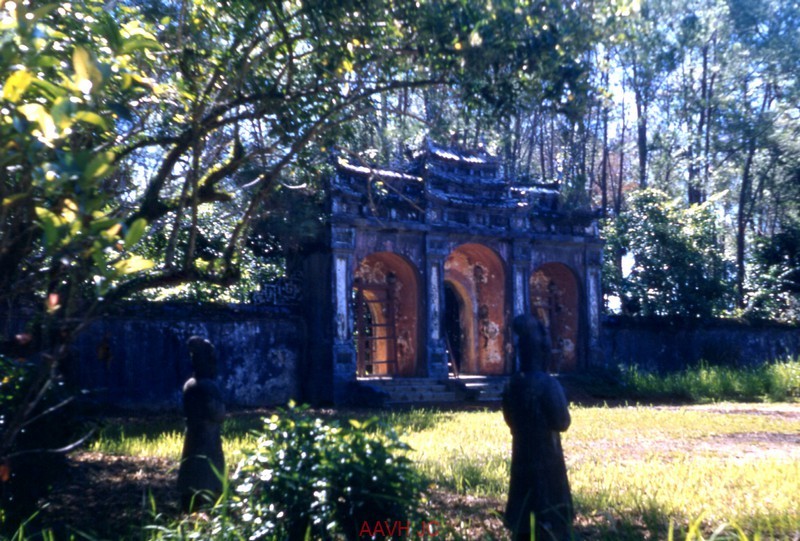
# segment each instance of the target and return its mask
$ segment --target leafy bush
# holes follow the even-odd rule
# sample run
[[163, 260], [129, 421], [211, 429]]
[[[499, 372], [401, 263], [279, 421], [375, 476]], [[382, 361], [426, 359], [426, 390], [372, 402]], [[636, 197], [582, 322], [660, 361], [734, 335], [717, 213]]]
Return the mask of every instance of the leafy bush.
[[792, 362], [773, 363], [765, 367], [765, 369], [769, 383], [768, 395], [771, 400], [776, 401], [795, 399], [800, 399], [800, 360]]
[[246, 453], [233, 474], [231, 485], [231, 508], [240, 519], [249, 539], [279, 538], [300, 539], [309, 534], [314, 539], [336, 534], [355, 540], [364, 522], [373, 524], [377, 521], [413, 521], [424, 484], [405, 454], [409, 448], [400, 441], [394, 430], [373, 419], [362, 422], [351, 420], [348, 425], [312, 417], [306, 408], [291, 406], [266, 420], [255, 449]]
[[[626, 212], [608, 221], [603, 229], [606, 242], [603, 274], [606, 293], [620, 297], [624, 313], [643, 316], [658, 315], [673, 315], [695, 317], [705, 317], [725, 313], [732, 305], [731, 264], [723, 258], [719, 240], [717, 219], [713, 209], [714, 203], [722, 194], [710, 198], [706, 203], [685, 208], [676, 200], [671, 200], [666, 193], [652, 189], [637, 191], [631, 194]], [[625, 254], [631, 258], [632, 268], [626, 276], [623, 272], [622, 259]]]

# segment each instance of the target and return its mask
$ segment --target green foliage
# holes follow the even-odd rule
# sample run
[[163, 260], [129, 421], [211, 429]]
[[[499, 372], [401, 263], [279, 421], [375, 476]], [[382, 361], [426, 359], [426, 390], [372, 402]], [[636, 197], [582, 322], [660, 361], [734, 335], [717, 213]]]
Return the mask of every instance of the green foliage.
[[2, 421], [0, 433], [0, 462], [11, 468], [11, 480], [3, 485], [4, 499], [17, 509], [16, 521], [52, 483], [62, 457], [52, 451], [71, 443], [66, 409], [58, 405], [64, 396], [59, 367], [74, 330], [84, 322], [94, 303], [122, 283], [140, 276], [154, 264], [132, 251], [148, 229], [147, 219], [130, 219], [120, 209], [125, 203], [112, 200], [119, 192], [110, 178], [116, 167], [118, 127], [125, 117], [131, 118], [130, 103], [149, 97], [151, 89], [138, 64], [141, 57], [161, 47], [134, 17], [112, 20], [99, 2], [35, 5], [22, 1], [0, 5], [0, 72], [3, 86], [0, 103], [0, 296], [5, 310], [24, 318], [26, 332], [0, 343], [0, 353], [28, 359], [22, 367], [4, 358]]
[[[261, 260], [245, 254], [260, 240], [285, 249], [315, 230], [315, 202], [294, 201], [298, 212], [286, 227], [282, 186], [308, 186], [304, 194], [312, 200], [328, 172], [328, 150], [350, 137], [355, 124], [388, 123], [393, 101], [405, 96], [404, 115], [415, 115], [409, 95], [436, 85], [475, 104], [483, 99], [500, 115], [528, 89], [562, 105], [573, 102], [582, 84], [581, 54], [591, 43], [588, 11], [557, 2], [522, 7], [513, 2], [446, 2], [412, 6], [391, 1], [372, 2], [367, 10], [354, 3], [286, 2], [279, 5], [241, 0], [226, 2], [224, 9], [212, 2], [109, 4], [94, 0], [33, 8], [27, 1], [3, 4], [3, 113], [0, 140], [11, 181], [0, 192], [3, 203], [1, 297], [41, 299], [58, 282], [58, 305], [69, 309], [80, 296], [89, 306], [98, 296], [108, 302], [145, 290], [203, 281], [227, 287], [244, 276], [252, 289]], [[266, 216], [269, 233], [248, 235], [251, 223]], [[31, 280], [32, 269], [51, 268], [47, 279]], [[195, 291], [195, 298], [214, 297], [220, 291]]]
[[752, 280], [752, 297], [749, 302], [750, 312], [758, 316], [770, 319], [780, 319], [791, 322], [800, 321], [800, 223], [794, 221], [788, 223], [784, 230], [770, 237], [762, 236], [755, 241], [754, 268]]
[[769, 380], [767, 387], [767, 394], [771, 400], [776, 401], [796, 400], [800, 399], [800, 361], [793, 362], [773, 363], [763, 367], [766, 372], [766, 376]]
[[324, 209], [324, 191], [316, 191], [308, 187], [294, 188], [280, 186], [274, 191], [269, 208], [264, 210], [259, 220], [254, 223], [247, 241], [248, 246], [256, 256], [265, 259], [279, 260], [285, 263], [288, 268], [296, 267], [298, 262], [293, 258], [302, 257], [302, 251], [324, 241], [324, 229], [327, 224]]
[[[627, 211], [607, 222], [603, 232], [607, 240], [604, 273], [606, 293], [620, 297], [624, 311], [644, 316], [653, 315], [675, 315], [695, 317], [705, 317], [722, 314], [730, 307], [729, 267], [722, 254], [713, 207], [713, 199], [703, 204], [683, 208], [661, 191], [647, 189], [632, 193]], [[622, 275], [622, 256], [627, 256], [633, 260], [632, 271], [626, 276]]]
[[308, 531], [313, 539], [335, 534], [356, 539], [363, 521], [390, 520], [410, 520], [415, 516], [423, 486], [422, 482], [406, 455], [408, 448], [392, 430], [374, 420], [361, 422], [352, 420], [347, 425], [312, 417], [306, 408], [291, 406], [265, 421], [265, 430], [259, 437], [255, 450], [246, 453], [233, 475], [231, 508], [243, 522], [242, 528], [248, 532], [251, 539], [273, 536], [299, 539]]
[[0, 379], [0, 409], [0, 428], [7, 426], [9, 412], [13, 410], [14, 406], [22, 400], [22, 396], [26, 387], [25, 380], [28, 374], [27, 365], [21, 360], [12, 359], [0, 354], [0, 374], [2, 374], [2, 379]]
[[662, 375], [646, 372], [634, 367], [627, 368], [621, 374], [622, 393], [626, 397], [643, 400], [675, 399], [696, 402], [705, 402], [731, 400], [756, 402], [766, 400], [777, 402], [797, 400], [800, 396], [800, 361], [773, 362], [752, 368], [736, 368], [720, 366], [713, 366], [703, 363], [679, 372]]
[[[110, 20], [99, 5], [54, 4], [35, 10], [22, 1], [14, 8], [6, 6], [0, 55], [0, 72], [6, 74], [2, 98], [3, 114], [0, 118], [0, 146], [4, 149], [2, 163], [5, 174], [1, 190], [3, 218], [0, 240], [3, 247], [3, 270], [0, 274], [0, 295], [13, 299], [33, 294], [52, 294], [50, 311], [75, 309], [71, 296], [82, 293], [68, 289], [90, 284], [102, 297], [113, 284], [153, 265], [130, 251], [148, 228], [145, 220], [126, 222], [110, 204], [108, 179], [114, 170], [117, 154], [111, 149], [116, 137], [116, 123], [126, 112], [127, 104], [150, 93], [134, 59], [142, 52], [160, 47], [153, 37], [134, 21], [122, 25]], [[71, 278], [65, 284], [49, 285], [54, 276], [38, 276], [29, 270], [31, 265]], [[13, 287], [24, 282], [24, 288]]]
[[[194, 537], [206, 539], [288, 539], [357, 538], [364, 520], [373, 525], [377, 520], [415, 521], [425, 486], [422, 479], [408, 458], [409, 448], [385, 422], [377, 419], [341, 421], [337, 418], [317, 418], [306, 406], [291, 406], [262, 421], [260, 430], [252, 430], [254, 418], [228, 419], [223, 429], [227, 460], [237, 465], [218, 503], [203, 516], [191, 515], [178, 520], [165, 515], [157, 515], [148, 530], [147, 539], [184, 539]], [[129, 420], [125, 427], [110, 426], [103, 430], [93, 447], [96, 451], [110, 453], [124, 452], [141, 456], [166, 456], [176, 458], [180, 448], [180, 438], [173, 422], [157, 421], [133, 422]], [[242, 452], [234, 454], [231, 442]]]

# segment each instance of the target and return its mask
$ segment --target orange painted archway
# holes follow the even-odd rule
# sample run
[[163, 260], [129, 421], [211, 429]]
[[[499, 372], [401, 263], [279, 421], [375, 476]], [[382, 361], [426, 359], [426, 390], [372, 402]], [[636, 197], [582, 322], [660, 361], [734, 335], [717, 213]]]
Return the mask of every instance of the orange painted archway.
[[403, 257], [392, 252], [376, 252], [365, 257], [359, 264], [354, 274], [354, 323], [358, 376], [417, 376], [420, 348], [419, 280], [417, 271], [413, 264]]
[[[460, 358], [456, 361], [462, 374], [502, 374], [507, 372], [506, 337], [506, 316], [507, 312], [506, 273], [503, 261], [495, 251], [481, 244], [470, 243], [457, 246], [446, 259], [444, 266], [444, 282], [456, 300], [449, 305], [458, 309], [457, 319], [460, 326], [460, 333], [450, 333], [460, 339], [460, 344], [451, 346], [451, 351], [458, 351]], [[444, 314], [446, 320], [452, 319], [453, 315]]]
[[565, 372], [577, 369], [579, 350], [579, 317], [580, 295], [577, 280], [573, 271], [563, 263], [547, 263], [542, 265], [531, 274], [529, 282], [530, 290], [530, 302], [532, 313], [544, 322], [549, 331], [552, 351], [550, 372]]

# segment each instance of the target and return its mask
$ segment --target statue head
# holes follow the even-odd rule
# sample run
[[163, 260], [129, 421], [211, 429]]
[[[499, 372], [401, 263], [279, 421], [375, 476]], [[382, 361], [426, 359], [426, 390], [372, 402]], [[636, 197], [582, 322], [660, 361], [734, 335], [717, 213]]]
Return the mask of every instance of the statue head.
[[530, 315], [517, 315], [512, 322], [512, 330], [518, 336], [517, 344], [520, 372], [528, 372], [536, 370], [546, 370], [549, 363], [550, 348], [548, 342], [546, 329], [541, 321]]
[[208, 340], [199, 336], [191, 336], [187, 343], [192, 364], [194, 374], [196, 378], [205, 378], [212, 379], [216, 377], [217, 373], [216, 356], [215, 349], [212, 343]]

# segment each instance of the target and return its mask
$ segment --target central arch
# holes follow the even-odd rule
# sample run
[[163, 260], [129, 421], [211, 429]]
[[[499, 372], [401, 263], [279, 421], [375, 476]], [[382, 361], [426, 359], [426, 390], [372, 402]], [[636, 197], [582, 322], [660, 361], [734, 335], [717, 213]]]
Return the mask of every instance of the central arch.
[[[457, 361], [460, 373], [489, 375], [507, 373], [506, 336], [506, 297], [506, 275], [504, 263], [495, 251], [481, 244], [469, 243], [458, 246], [445, 260], [444, 270], [445, 294], [445, 328], [458, 322], [459, 332], [451, 329], [449, 339], [458, 338], [458, 345], [451, 344], [451, 352], [457, 350], [459, 354]], [[447, 303], [448, 294], [451, 300], [449, 315]], [[457, 316], [452, 314], [453, 309], [458, 311]]]
[[466, 364], [463, 360], [464, 354], [467, 349], [466, 345], [469, 341], [465, 329], [471, 328], [469, 317], [469, 312], [466, 307], [468, 301], [464, 293], [459, 291], [457, 285], [451, 281], [445, 281], [445, 305], [443, 323], [448, 358], [448, 362], [454, 375], [458, 375]]

